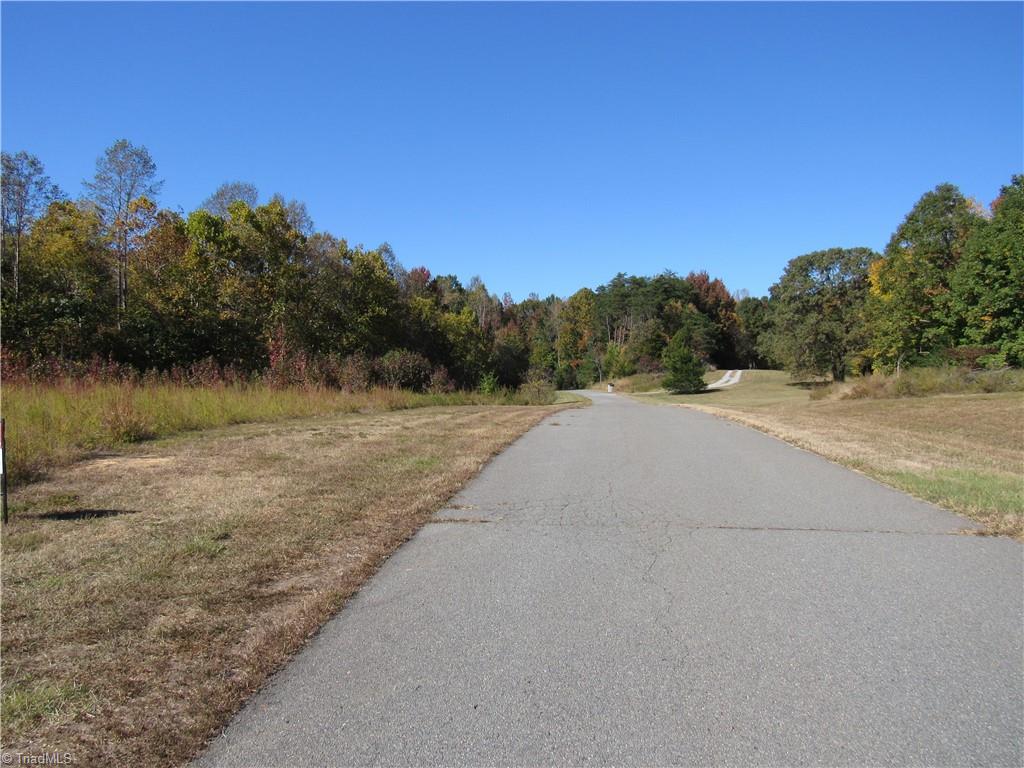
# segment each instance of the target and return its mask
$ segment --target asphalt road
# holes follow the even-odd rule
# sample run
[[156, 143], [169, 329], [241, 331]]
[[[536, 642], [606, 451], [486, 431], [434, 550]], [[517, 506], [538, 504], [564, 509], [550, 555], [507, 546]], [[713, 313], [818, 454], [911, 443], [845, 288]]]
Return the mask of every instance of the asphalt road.
[[1024, 758], [1024, 547], [1011, 540], [959, 535], [971, 523], [755, 431], [696, 412], [598, 394], [592, 407], [555, 414], [490, 464], [437, 518], [387, 562], [381, 571], [239, 715], [199, 761], [202, 766], [307, 765], [952, 765], [1021, 766]]

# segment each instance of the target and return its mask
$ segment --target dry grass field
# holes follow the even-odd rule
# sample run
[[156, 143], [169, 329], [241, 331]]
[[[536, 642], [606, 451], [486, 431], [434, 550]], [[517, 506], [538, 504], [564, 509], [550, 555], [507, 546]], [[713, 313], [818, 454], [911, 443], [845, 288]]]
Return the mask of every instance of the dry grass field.
[[645, 401], [685, 405], [744, 423], [858, 470], [888, 484], [983, 523], [989, 532], [1024, 539], [1024, 393], [1012, 392], [853, 400], [811, 399], [809, 393], [815, 384], [792, 381], [786, 373], [771, 371], [745, 371], [739, 385], [695, 395], [675, 396], [662, 393], [634, 396]]
[[190, 758], [239, 706], [375, 569], [492, 456], [557, 407], [465, 406], [340, 415], [215, 429], [127, 448], [59, 470], [48, 480], [22, 487], [13, 496], [12, 522], [3, 531], [2, 746], [8, 752], [68, 751], [82, 765], [178, 765]]
[[545, 405], [557, 401], [553, 388], [524, 387], [520, 391], [424, 393], [379, 387], [365, 391], [346, 392], [335, 389], [298, 387], [274, 388], [259, 383], [215, 386], [187, 386], [164, 383], [97, 382], [62, 380], [42, 383], [4, 382], [2, 406], [7, 425], [8, 471], [14, 484], [40, 479], [48, 470], [77, 461], [99, 450], [115, 448], [140, 441], [221, 426], [342, 413], [397, 410], [429, 406], [478, 405]]

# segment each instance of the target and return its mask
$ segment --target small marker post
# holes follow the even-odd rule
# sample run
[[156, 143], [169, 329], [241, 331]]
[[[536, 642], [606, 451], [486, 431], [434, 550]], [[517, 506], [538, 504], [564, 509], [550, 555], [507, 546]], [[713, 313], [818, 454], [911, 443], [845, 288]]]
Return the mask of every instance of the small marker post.
[[5, 419], [0, 418], [0, 504], [2, 504], [2, 525], [8, 524], [8, 505], [7, 482], [6, 459]]

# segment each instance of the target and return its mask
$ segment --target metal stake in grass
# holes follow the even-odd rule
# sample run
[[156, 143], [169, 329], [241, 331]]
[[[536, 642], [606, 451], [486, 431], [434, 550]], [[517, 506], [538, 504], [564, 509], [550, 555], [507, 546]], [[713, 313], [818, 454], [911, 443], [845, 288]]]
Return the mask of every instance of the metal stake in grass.
[[6, 525], [8, 521], [7, 473], [6, 466], [5, 419], [0, 418], [0, 504], [2, 504], [2, 524]]

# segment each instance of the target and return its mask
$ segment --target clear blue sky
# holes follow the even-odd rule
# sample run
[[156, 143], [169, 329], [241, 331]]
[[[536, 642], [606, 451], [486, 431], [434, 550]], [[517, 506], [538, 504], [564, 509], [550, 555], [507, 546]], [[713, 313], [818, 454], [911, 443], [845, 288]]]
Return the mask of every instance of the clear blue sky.
[[732, 288], [763, 294], [793, 256], [833, 245], [881, 247], [920, 194], [947, 180], [986, 205], [1022, 166], [1024, 4], [911, 4], [32, 4], [2, 3], [2, 148], [34, 152], [65, 190], [76, 196], [103, 148], [121, 136], [149, 147], [165, 180], [162, 205], [192, 211], [221, 181], [239, 179], [306, 201], [317, 227], [369, 247], [388, 240], [406, 266], [426, 265], [434, 273], [479, 274], [493, 292], [569, 294], [583, 285], [596, 286], [620, 271], [639, 274], [706, 268]]

